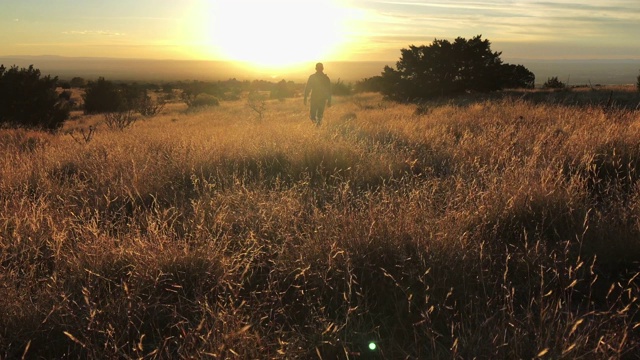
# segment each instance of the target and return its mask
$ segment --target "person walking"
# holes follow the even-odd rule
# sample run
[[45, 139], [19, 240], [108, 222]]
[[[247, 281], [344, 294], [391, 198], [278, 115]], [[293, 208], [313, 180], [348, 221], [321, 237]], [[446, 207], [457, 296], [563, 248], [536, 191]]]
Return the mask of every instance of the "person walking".
[[331, 83], [329, 77], [323, 72], [324, 68], [322, 63], [317, 63], [315, 67], [316, 71], [314, 74], [310, 75], [305, 87], [304, 96], [304, 104], [307, 105], [307, 99], [310, 93], [310, 120], [320, 127], [323, 118], [325, 106], [331, 107]]

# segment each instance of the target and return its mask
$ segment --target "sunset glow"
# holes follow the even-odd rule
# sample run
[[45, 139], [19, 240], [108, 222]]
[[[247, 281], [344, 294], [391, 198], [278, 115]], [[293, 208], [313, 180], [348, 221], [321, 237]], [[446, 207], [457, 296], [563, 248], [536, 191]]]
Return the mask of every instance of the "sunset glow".
[[412, 45], [426, 45], [437, 39], [470, 38], [480, 34], [491, 41], [494, 49], [502, 52], [504, 59], [640, 59], [640, 38], [638, 34], [640, 19], [640, 3], [636, 0], [613, 0], [605, 3], [594, 0], [562, 0], [550, 2], [491, 0], [484, 1], [444, 0], [424, 1], [412, 0], [189, 0], [174, 2], [153, 0], [73, 1], [22, 0], [5, 2], [0, 13], [0, 56], [21, 55], [54, 55], [76, 57], [101, 57], [155, 59], [239, 60], [256, 67], [284, 67], [303, 62], [351, 60], [356, 61], [396, 61], [401, 49]]
[[321, 61], [339, 56], [345, 33], [347, 31], [343, 11], [336, 1], [321, 0], [309, 1], [298, 1], [284, 0], [276, 1], [242, 0], [226, 0], [217, 2], [209, 8], [211, 22], [203, 27], [209, 50], [228, 60], [234, 60], [265, 68], [276, 68], [289, 67], [305, 63]]

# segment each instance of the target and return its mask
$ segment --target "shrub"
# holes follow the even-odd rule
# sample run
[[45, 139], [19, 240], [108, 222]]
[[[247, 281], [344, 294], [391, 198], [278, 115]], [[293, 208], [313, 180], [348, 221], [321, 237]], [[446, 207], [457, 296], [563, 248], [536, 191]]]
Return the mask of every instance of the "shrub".
[[110, 81], [106, 81], [104, 77], [100, 77], [96, 82], [89, 82], [83, 96], [85, 106], [84, 110], [85, 114], [105, 113], [118, 112], [132, 110], [139, 110], [141, 103], [145, 101], [146, 91], [144, 88], [135, 84], [130, 85], [126, 84], [117, 85]]
[[196, 107], [214, 106], [218, 106], [219, 104], [219, 99], [215, 96], [203, 93], [198, 95], [192, 100], [190, 105], [189, 106], [189, 107], [193, 107], [198, 108]]
[[140, 114], [146, 117], [150, 117], [160, 113], [166, 104], [166, 101], [164, 97], [160, 97], [154, 100], [149, 96], [145, 95], [142, 100], [138, 103], [137, 110]]
[[271, 91], [270, 96], [271, 99], [279, 99], [281, 100], [286, 98], [290, 98], [295, 96], [295, 84], [292, 82], [286, 82], [284, 79], [274, 85]]
[[339, 79], [338, 79], [336, 83], [332, 84], [332, 94], [338, 96], [347, 96], [351, 94], [352, 93], [352, 89], [350, 84], [345, 83]]
[[69, 101], [71, 100], [72, 93], [70, 91], [66, 90], [64, 91], [63, 91], [58, 95], [59, 99]]
[[566, 85], [556, 77], [551, 77], [543, 84], [543, 88], [548, 89], [562, 89], [566, 87]]
[[130, 109], [126, 110], [105, 113], [104, 116], [105, 120], [105, 124], [111, 129], [123, 130], [128, 127], [132, 125], [137, 120], [134, 115], [133, 110]]
[[640, 90], [640, 73], [637, 77], [637, 81], [636, 85], [639, 92]]
[[382, 76], [374, 76], [369, 78], [365, 78], [361, 80], [356, 82], [354, 86], [354, 92], [381, 92], [383, 89], [383, 80]]
[[82, 88], [86, 86], [86, 82], [84, 78], [80, 77], [73, 77], [70, 81], [70, 86], [74, 88]]
[[107, 81], [104, 77], [99, 77], [96, 82], [90, 81], [87, 86], [83, 96], [84, 104], [84, 113], [89, 114], [111, 112], [116, 111], [123, 107], [122, 105], [123, 101], [115, 85], [111, 81]]
[[48, 129], [52, 130], [61, 127], [64, 121], [69, 118], [70, 108], [69, 102], [59, 98], [55, 90], [57, 82], [57, 77], [51, 78], [49, 75], [42, 77], [39, 69], [35, 69], [32, 64], [27, 68], [19, 68], [13, 65], [9, 70], [0, 64], [0, 126], [5, 125]]

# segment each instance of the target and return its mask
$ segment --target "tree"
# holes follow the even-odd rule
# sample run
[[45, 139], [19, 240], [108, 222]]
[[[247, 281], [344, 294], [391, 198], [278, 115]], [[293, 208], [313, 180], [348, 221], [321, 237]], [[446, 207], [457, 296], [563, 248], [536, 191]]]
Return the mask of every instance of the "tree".
[[518, 88], [533, 89], [535, 86], [535, 75], [525, 67], [521, 65], [503, 64], [502, 74], [503, 78], [502, 86], [505, 88]]
[[103, 77], [99, 77], [97, 81], [89, 81], [86, 87], [85, 92], [82, 96], [84, 101], [84, 114], [90, 114], [112, 112], [116, 111], [122, 107], [122, 100], [117, 88], [112, 82], [107, 80]]
[[479, 35], [469, 40], [459, 37], [453, 42], [435, 39], [433, 43], [427, 46], [416, 46], [412, 45], [407, 49], [401, 49], [401, 58], [396, 64], [397, 69], [386, 66], [382, 74], [381, 85], [383, 94], [395, 100], [414, 100], [461, 93], [468, 91], [484, 92], [500, 90], [507, 85], [529, 87], [535, 78], [532, 73], [521, 65], [515, 66], [504, 64], [500, 58], [501, 52], [491, 52], [489, 40], [484, 40]]
[[288, 98], [294, 97], [295, 93], [295, 84], [292, 82], [286, 82], [284, 79], [274, 85], [273, 85], [272, 89], [270, 93], [270, 99], [278, 99], [282, 100]]
[[31, 65], [27, 68], [20, 68], [13, 66], [7, 70], [4, 66], [0, 64], [0, 125], [21, 126], [25, 127], [40, 128], [51, 130], [58, 129], [69, 116], [70, 106], [68, 102], [60, 98], [56, 91], [57, 77], [52, 78], [48, 75], [41, 78], [41, 71]]
[[97, 81], [90, 81], [87, 85], [83, 96], [84, 104], [84, 110], [85, 114], [116, 112], [132, 110], [138, 110], [145, 99], [146, 95], [146, 91], [143, 87], [133, 83], [132, 85], [124, 84], [117, 85], [112, 82], [107, 80], [103, 77], [99, 77]]
[[640, 90], [640, 73], [637, 77], [637, 81], [636, 86], [638, 90], [639, 92]]
[[80, 77], [73, 77], [70, 81], [70, 86], [74, 88], [83, 88], [86, 84], [86, 82], [84, 78]]

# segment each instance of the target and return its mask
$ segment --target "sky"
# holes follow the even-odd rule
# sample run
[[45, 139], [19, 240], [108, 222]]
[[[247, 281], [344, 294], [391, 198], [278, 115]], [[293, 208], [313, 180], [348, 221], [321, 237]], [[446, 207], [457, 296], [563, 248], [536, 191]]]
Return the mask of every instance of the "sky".
[[640, 59], [640, 0], [476, 0], [421, 1], [413, 0], [171, 0], [0, 0], [0, 56], [19, 55], [54, 55], [78, 57], [103, 57], [157, 59], [237, 60], [264, 66], [281, 66], [318, 60], [331, 61], [398, 60], [401, 49], [413, 45], [428, 45], [435, 39], [471, 38], [478, 35], [491, 41], [493, 51], [501, 51], [503, 60], [518, 59]]

